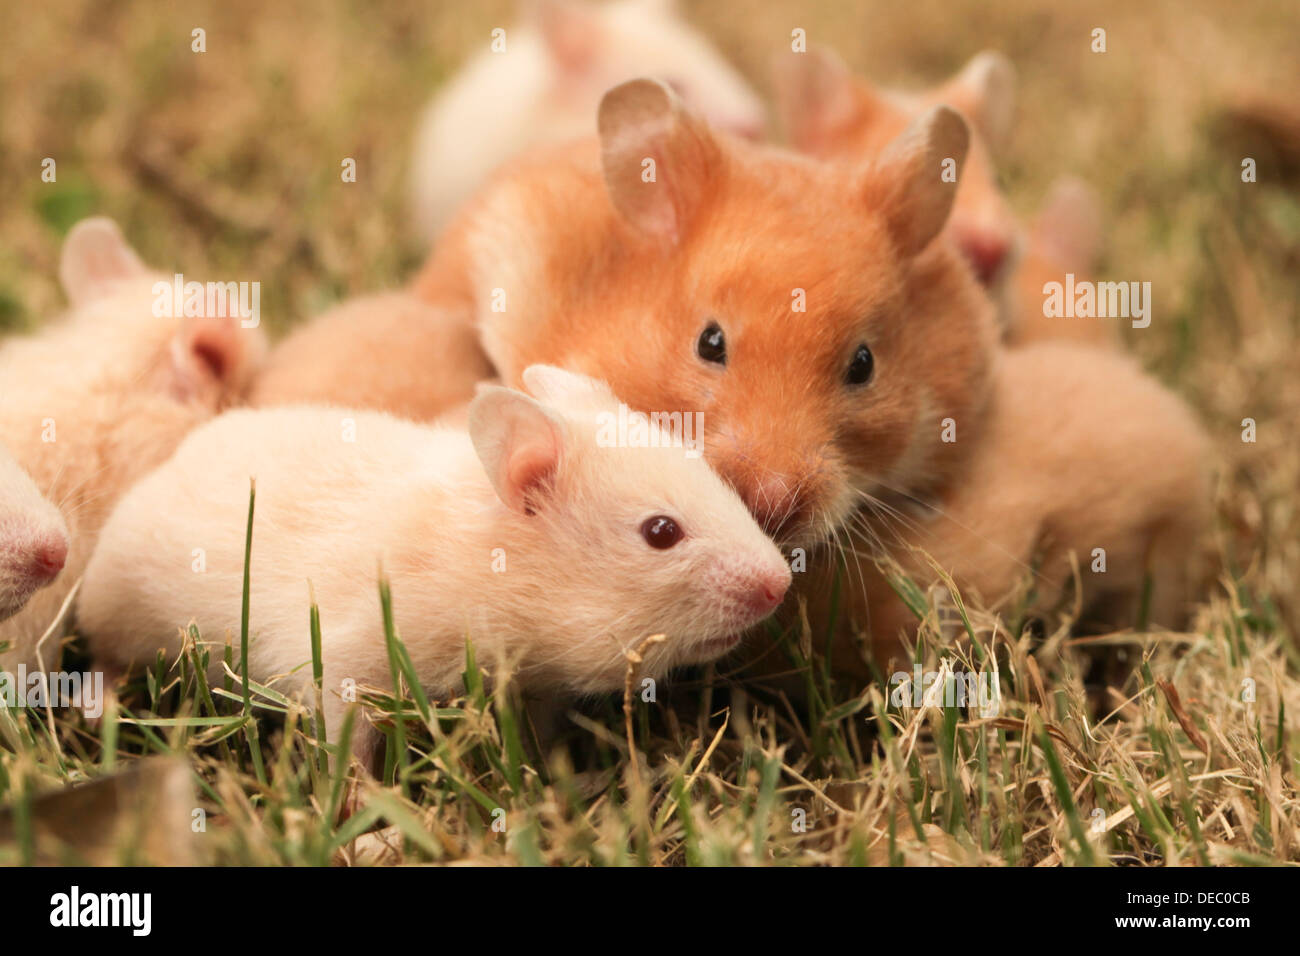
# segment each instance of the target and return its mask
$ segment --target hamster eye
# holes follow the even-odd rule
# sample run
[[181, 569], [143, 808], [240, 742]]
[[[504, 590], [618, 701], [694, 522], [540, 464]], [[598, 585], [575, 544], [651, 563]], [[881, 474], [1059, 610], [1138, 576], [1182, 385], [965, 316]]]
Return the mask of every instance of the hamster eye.
[[726, 365], [726, 349], [724, 332], [716, 322], [711, 321], [702, 332], [697, 342], [697, 354], [705, 361], [722, 365]]
[[846, 385], [859, 386], [865, 384], [871, 379], [874, 368], [874, 358], [869, 348], [864, 344], [860, 344], [857, 348], [845, 374]]
[[664, 515], [659, 515], [646, 519], [641, 528], [641, 533], [647, 544], [656, 549], [665, 550], [671, 548], [681, 541], [683, 537], [683, 532], [674, 520]]

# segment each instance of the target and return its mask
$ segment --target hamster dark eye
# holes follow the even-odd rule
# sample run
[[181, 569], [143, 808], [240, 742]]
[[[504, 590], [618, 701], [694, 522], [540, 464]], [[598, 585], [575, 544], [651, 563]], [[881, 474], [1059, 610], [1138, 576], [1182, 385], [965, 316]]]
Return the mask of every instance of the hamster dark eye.
[[683, 537], [683, 532], [674, 520], [666, 516], [660, 515], [646, 519], [641, 528], [641, 533], [644, 539], [651, 547], [662, 550], [671, 548], [681, 541]]
[[846, 385], [859, 386], [865, 384], [871, 379], [874, 368], [874, 358], [869, 348], [864, 344], [860, 344], [857, 348], [845, 374]]
[[697, 354], [705, 361], [722, 365], [726, 365], [726, 348], [724, 332], [716, 322], [710, 322], [702, 332], [697, 342]]

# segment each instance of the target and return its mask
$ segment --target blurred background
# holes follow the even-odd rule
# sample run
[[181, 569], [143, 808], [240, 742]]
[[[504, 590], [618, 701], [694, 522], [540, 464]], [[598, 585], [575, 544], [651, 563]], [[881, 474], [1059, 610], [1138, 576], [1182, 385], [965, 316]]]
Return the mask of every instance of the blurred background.
[[[1295, 186], [1299, 168], [1300, 17], [1294, 5], [1270, 0], [1068, 4], [1011, 0], [993, 5], [960, 0], [893, 3], [679, 0], [680, 14], [710, 37], [763, 94], [769, 93], [768, 62], [798, 26], [878, 84], [921, 88], [945, 79], [982, 48], [1001, 49], [1020, 71], [1014, 139], [998, 161], [1012, 205], [1028, 219], [1055, 176], [1072, 172], [1097, 187], [1106, 213], [1101, 277], [1152, 281], [1155, 320], [1148, 330], [1125, 330], [1128, 348], [1198, 409], [1222, 454], [1217, 549], [1250, 610], [1299, 631], [1294, 583], [1300, 575], [1300, 349], [1300, 207]], [[273, 335], [345, 296], [403, 283], [427, 252], [408, 225], [408, 167], [416, 117], [432, 92], [489, 41], [490, 30], [516, 22], [515, 2], [236, 0], [177, 3], [6, 0], [0, 80], [0, 329], [32, 328], [61, 311], [56, 265], [62, 235], [89, 213], [114, 216], [148, 263], [164, 269], [260, 280], [264, 321]], [[1258, 161], [1258, 183], [1240, 182], [1244, 156]], [[357, 183], [340, 182], [342, 158], [357, 159]], [[1240, 441], [1243, 417], [1258, 421], [1258, 442]], [[1107, 53], [1090, 52], [1091, 30], [1107, 30]], [[191, 53], [191, 30], [206, 29], [207, 53]], [[57, 183], [41, 182], [43, 158], [57, 159]]]

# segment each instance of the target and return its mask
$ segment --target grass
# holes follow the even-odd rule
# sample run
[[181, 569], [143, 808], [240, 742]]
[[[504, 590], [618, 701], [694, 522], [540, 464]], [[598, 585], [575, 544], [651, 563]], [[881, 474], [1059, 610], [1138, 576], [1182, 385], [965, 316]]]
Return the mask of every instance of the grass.
[[[333, 746], [306, 704], [248, 678], [227, 666], [227, 687], [210, 691], [205, 679], [212, 653], [233, 658], [234, 643], [213, 647], [193, 630], [181, 654], [122, 692], [142, 710], [114, 706], [97, 727], [67, 716], [48, 728], [37, 711], [0, 711], [0, 728], [13, 750], [2, 762], [17, 833], [32, 816], [32, 796], [57, 784], [101, 778], [110, 763], [152, 754], [183, 763], [197, 788], [193, 803], [214, 821], [200, 836], [177, 828], [165, 844], [208, 863], [285, 864], [455, 862], [566, 865], [781, 864], [1254, 864], [1299, 859], [1293, 748], [1282, 715], [1300, 701], [1287, 647], [1263, 633], [1239, 603], [1207, 610], [1204, 633], [1071, 638], [1068, 626], [1041, 640], [1029, 630], [1013, 639], [997, 618], [968, 611], [965, 640], [942, 641], [933, 618], [924, 619], [913, 660], [940, 673], [939, 693], [951, 686], [951, 671], [980, 673], [997, 689], [997, 712], [919, 701], [907, 684], [846, 689], [799, 650], [801, 635], [781, 635], [782, 649], [813, 681], [804, 701], [712, 672], [673, 686], [671, 698], [647, 703], [637, 692], [633, 654], [624, 698], [592, 700], [571, 712], [573, 728], [545, 757], [535, 750], [527, 712], [504, 671], [488, 676], [467, 641], [463, 698], [430, 703], [419, 691], [393, 620], [387, 584], [378, 581], [394, 685], [362, 690], [373, 717], [351, 708]], [[380, 781], [340, 761], [359, 719], [376, 719], [388, 740]], [[1131, 657], [1128, 681], [1091, 687], [1084, 677], [1098, 648]], [[0, 860], [20, 863], [37, 853], [30, 824]], [[54, 820], [40, 853], [77, 860], [77, 846], [58, 846]], [[312, 665], [319, 701], [319, 631], [314, 629]]]
[[[534, 863], [551, 865], [724, 864], [1250, 865], [1300, 861], [1295, 715], [1299, 710], [1300, 450], [1300, 207], [1293, 183], [1262, 159], [1259, 184], [1240, 183], [1241, 147], [1221, 126], [1223, 109], [1245, 94], [1295, 87], [1296, 21], [1284, 4], [1102, 3], [1079, 8], [1030, 3], [807, 4], [775, 1], [739, 16], [733, 4], [682, 4], [763, 89], [768, 52], [798, 25], [883, 82], [926, 84], [948, 74], [983, 45], [1004, 49], [1022, 72], [1018, 132], [1002, 163], [1012, 203], [1028, 216], [1056, 174], [1072, 171], [1097, 185], [1107, 211], [1106, 278], [1152, 279], [1157, 309], [1151, 329], [1127, 331], [1127, 347], [1193, 405], [1215, 441], [1217, 519], [1204, 544], [1219, 562], [1187, 633], [1075, 635], [1066, 616], [1033, 630], [964, 602], [955, 642], [911, 582], [897, 582], [922, 620], [913, 659], [924, 669], [984, 673], [1000, 690], [996, 717], [968, 707], [922, 708], [887, 683], [863, 686], [836, 679], [811, 654], [826, 638], [798, 631], [775, 636], [803, 693], [718, 666], [658, 684], [658, 700], [523, 701], [499, 663], [478, 661], [467, 643], [463, 698], [425, 700], [386, 612], [391, 685], [361, 689], [374, 710], [326, 728], [318, 701], [298, 702], [243, 675], [256, 617], [240, 635], [189, 634], [185, 651], [124, 688], [97, 723], [71, 711], [0, 710], [0, 863], [81, 856], [94, 862], [191, 859], [214, 864]], [[415, 111], [490, 27], [511, 22], [509, 2], [468, 5], [454, 15], [414, 0], [359, 3], [96, 4], [65, 0], [8, 11], [9, 35], [25, 37], [0, 59], [0, 327], [32, 328], [60, 310], [56, 253], [73, 221], [95, 211], [115, 216], [147, 260], [166, 268], [262, 281], [265, 320], [277, 332], [345, 296], [401, 283], [424, 254], [404, 230], [405, 170]], [[68, 783], [93, 783], [82, 819], [122, 821], [134, 772], [167, 798], [139, 804], [173, 840], [140, 839], [138, 826], [103, 827], [117, 842], [58, 844], [70, 816], [57, 793]], [[359, 720], [378, 720], [388, 742], [379, 783], [348, 772], [342, 760]], [[538, 753], [548, 707], [568, 717], [558, 740]], [[305, 600], [302, 614], [315, 622], [312, 669], [320, 684], [319, 620]], [[1109, 53], [1086, 53], [1091, 28], [1108, 29]], [[208, 29], [208, 55], [188, 51], [193, 27]], [[341, 184], [338, 162], [358, 158], [359, 182]], [[58, 182], [40, 182], [44, 156], [58, 159]], [[1244, 417], [1258, 421], [1257, 441], [1240, 440]], [[221, 681], [206, 680], [211, 660], [223, 661]]]

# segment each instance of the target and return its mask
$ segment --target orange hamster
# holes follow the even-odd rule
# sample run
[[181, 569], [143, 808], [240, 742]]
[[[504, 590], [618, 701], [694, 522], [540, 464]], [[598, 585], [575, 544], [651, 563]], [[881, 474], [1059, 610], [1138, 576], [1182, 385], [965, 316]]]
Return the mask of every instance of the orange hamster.
[[1027, 234], [1023, 256], [1017, 264], [1006, 292], [1014, 321], [1007, 334], [1007, 343], [1014, 345], [1050, 340], [1070, 340], [1102, 346], [1118, 346], [1120, 336], [1114, 319], [1049, 317], [1045, 313], [1045, 286], [1049, 283], [1065, 283], [1067, 273], [1082, 279], [1095, 274], [1101, 241], [1100, 203], [1093, 189], [1077, 178], [1063, 176], [1054, 181]]
[[330, 404], [386, 412], [416, 421], [433, 421], [450, 407], [466, 404], [473, 396], [476, 384], [492, 376], [493, 371], [472, 328], [459, 315], [431, 305], [403, 290], [353, 298], [300, 326], [275, 345], [252, 382], [247, 401], [255, 408], [294, 404]]
[[958, 75], [934, 89], [918, 94], [879, 90], [856, 76], [828, 49], [813, 47], [805, 53], [782, 54], [774, 65], [778, 111], [791, 146], [822, 159], [855, 161], [883, 148], [920, 112], [943, 103], [959, 111], [973, 127], [972, 141], [963, 164], [960, 189], [947, 228], [984, 285], [998, 294], [1008, 278], [1021, 245], [1020, 226], [999, 187], [991, 151], [1002, 147], [1010, 136], [1014, 114], [1015, 72], [1008, 59], [988, 50], [974, 57]]
[[942, 106], [925, 113], [883, 150], [854, 164], [828, 163], [713, 131], [660, 82], [639, 79], [610, 90], [599, 107], [599, 139], [533, 154], [499, 174], [455, 220], [415, 285], [418, 295], [467, 317], [477, 327], [490, 360], [508, 385], [531, 363], [558, 364], [606, 381], [632, 408], [652, 412], [701, 414], [705, 457], [738, 491], [765, 528], [785, 545], [821, 542], [869, 500], [900, 501], [941, 488], [959, 469], [982, 419], [996, 329], [991, 305], [954, 248], [939, 240], [957, 187], [941, 177], [944, 158], [964, 156], [969, 134], [960, 115]]

